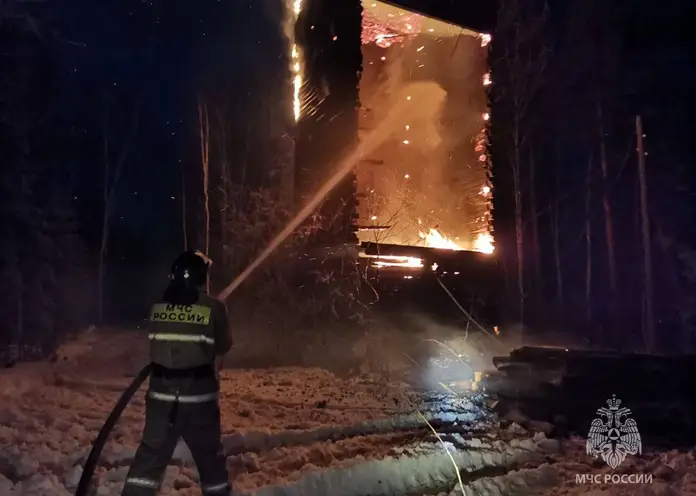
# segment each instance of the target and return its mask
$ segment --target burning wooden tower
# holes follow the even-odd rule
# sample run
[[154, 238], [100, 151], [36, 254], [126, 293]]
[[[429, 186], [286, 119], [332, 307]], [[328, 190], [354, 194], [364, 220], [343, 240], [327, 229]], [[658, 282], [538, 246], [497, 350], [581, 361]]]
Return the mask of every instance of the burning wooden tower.
[[330, 176], [339, 158], [358, 145], [363, 135], [370, 132], [396, 104], [394, 95], [403, 93], [410, 84], [427, 83], [430, 87], [416, 117], [395, 127], [377, 149], [365, 156], [323, 204], [321, 213], [328, 222], [322, 241], [329, 243], [373, 242], [396, 245], [447, 248], [488, 253], [493, 252], [490, 165], [487, 151], [488, 87], [492, 79], [488, 73], [487, 49], [496, 9], [487, 1], [473, 7], [449, 0], [400, 0], [392, 3], [367, 0], [295, 0], [291, 6], [294, 17], [293, 67], [296, 128], [295, 145], [295, 198], [302, 203]]

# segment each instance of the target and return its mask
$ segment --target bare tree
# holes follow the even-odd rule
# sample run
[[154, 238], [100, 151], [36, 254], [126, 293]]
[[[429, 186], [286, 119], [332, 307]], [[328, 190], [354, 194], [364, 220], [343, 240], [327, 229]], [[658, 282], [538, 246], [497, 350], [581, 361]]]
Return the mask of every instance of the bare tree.
[[611, 204], [609, 198], [609, 187], [607, 150], [604, 125], [604, 118], [603, 103], [600, 95], [597, 100], [597, 111], [599, 142], [600, 161], [602, 178], [602, 201], [604, 216], [605, 240], [606, 243], [612, 305], [616, 304], [617, 293], [618, 289], [614, 241], [612, 213]]
[[[200, 138], [201, 156], [201, 163], [203, 178], [204, 216], [204, 245], [205, 253], [209, 255], [210, 245], [210, 220], [209, 173], [210, 127], [207, 106], [199, 99], [198, 110]], [[206, 285], [207, 292], [210, 292], [210, 279], [208, 279]]]
[[536, 166], [534, 154], [530, 146], [529, 153], [529, 160], [528, 164], [529, 172], [529, 192], [530, 216], [529, 221], [531, 224], [531, 261], [534, 277], [533, 283], [538, 293], [539, 287], [542, 281], [541, 274], [540, 251], [539, 226], [539, 215], [534, 211], [537, 205], [536, 184]]
[[585, 293], [586, 315], [586, 320], [588, 324], [592, 321], [592, 307], [591, 303], [592, 291], [592, 226], [591, 217], [592, 213], [591, 209], [592, 203], [592, 176], [593, 152], [588, 159], [586, 171], [585, 209], [585, 223], [584, 232], [586, 253], [585, 262]]
[[564, 305], [563, 280], [563, 275], [561, 261], [560, 238], [560, 174], [559, 170], [560, 158], [560, 147], [557, 143], [557, 151], [555, 177], [555, 185], [553, 209], [550, 217], [551, 221], [551, 230], [553, 238], [553, 248], [556, 283], [556, 290], [558, 310], [562, 314]]
[[182, 208], [181, 217], [182, 223], [182, 234], [184, 251], [188, 250], [188, 240], [187, 217], [187, 205], [186, 201], [187, 195], [186, 188], [185, 171], [184, 162], [180, 161], [181, 196], [182, 200], [181, 206]]
[[524, 323], [526, 288], [524, 271], [525, 263], [523, 200], [523, 176], [525, 150], [529, 150], [530, 117], [529, 110], [541, 86], [546, 67], [549, 50], [543, 43], [543, 32], [548, 16], [548, 7], [545, 3], [541, 10], [536, 10], [521, 0], [502, 0], [499, 9], [498, 26], [495, 39], [504, 46], [501, 54], [505, 80], [501, 85], [505, 87], [505, 93], [501, 96], [506, 100], [509, 111], [509, 131], [505, 133], [513, 182], [516, 266], [517, 272], [517, 288], [519, 299], [519, 320]]
[[[224, 112], [218, 110], [215, 114], [215, 136], [214, 140], [216, 144], [215, 149], [215, 176], [219, 178], [217, 190], [219, 197], [218, 203], [223, 209], [230, 204], [230, 196], [232, 193], [230, 171], [230, 161], [227, 144], [229, 139], [227, 129], [227, 125]], [[228, 241], [226, 234], [225, 223], [225, 216], [219, 214], [219, 242], [222, 246], [226, 246]], [[208, 204], [211, 199], [207, 199]]]
[[111, 134], [110, 125], [112, 105], [107, 94], [102, 131], [103, 167], [103, 190], [102, 194], [103, 206], [101, 237], [99, 253], [98, 274], [98, 325], [104, 325], [104, 308], [105, 290], [106, 266], [111, 228], [111, 219], [113, 214], [116, 192], [124, 166], [138, 131], [141, 103], [137, 102], [133, 113], [132, 120], [125, 139], [115, 160], [111, 157]]
[[587, 18], [586, 32], [593, 34], [588, 41], [591, 48], [591, 56], [584, 73], [590, 73], [595, 81], [595, 92], [596, 131], [599, 148], [599, 160], [601, 175], [601, 186], [600, 191], [604, 220], [604, 232], [611, 304], [615, 312], [618, 295], [618, 279], [616, 263], [614, 231], [611, 203], [609, 195], [609, 181], [610, 161], [608, 157], [608, 148], [606, 126], [606, 106], [611, 112], [611, 92], [612, 81], [617, 77], [618, 41], [609, 24], [611, 7], [605, 2], [593, 0], [586, 5], [582, 4], [582, 8]]

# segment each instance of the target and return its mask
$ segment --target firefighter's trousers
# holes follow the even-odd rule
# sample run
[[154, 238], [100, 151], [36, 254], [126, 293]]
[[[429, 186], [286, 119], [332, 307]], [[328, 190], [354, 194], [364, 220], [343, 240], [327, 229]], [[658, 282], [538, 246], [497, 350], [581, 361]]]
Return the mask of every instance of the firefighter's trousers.
[[198, 470], [202, 494], [206, 496], [228, 496], [232, 494], [221, 442], [220, 412], [216, 393], [211, 401], [199, 396], [200, 402], [186, 402], [188, 398], [182, 396], [178, 402], [164, 394], [157, 393], [150, 390], [146, 400], [146, 420], [142, 439], [127, 477], [122, 496], [156, 496], [163, 475], [179, 439], [182, 438], [190, 450]]

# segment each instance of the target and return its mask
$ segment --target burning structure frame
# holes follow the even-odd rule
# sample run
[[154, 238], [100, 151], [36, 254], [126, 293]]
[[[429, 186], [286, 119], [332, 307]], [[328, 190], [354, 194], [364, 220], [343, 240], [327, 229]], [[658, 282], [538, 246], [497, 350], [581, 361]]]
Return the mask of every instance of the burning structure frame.
[[[428, 31], [449, 30], [449, 35], [476, 37], [487, 60], [487, 46], [492, 38], [486, 32], [492, 28], [496, 9], [453, 6], [446, 0], [427, 1], [405, 0], [385, 2], [350, 0], [335, 2], [324, 0], [289, 0], [288, 34], [291, 40], [291, 64], [293, 95], [293, 112], [296, 123], [295, 142], [294, 186], [296, 200], [302, 204], [316, 188], [317, 184], [330, 174], [330, 168], [336, 159], [359, 142], [362, 112], [360, 87], [365, 67], [364, 46], [371, 43], [385, 47], [392, 45], [399, 36], [405, 41], [410, 31], [417, 32], [416, 22]], [[475, 220], [476, 240], [462, 244], [446, 237], [436, 224], [429, 223], [418, 233], [424, 246], [493, 253], [491, 169], [487, 133], [490, 113], [485, 107], [480, 114], [481, 129], [470, 144], [485, 175], [480, 182], [477, 193], [486, 208]], [[326, 228], [322, 241], [332, 243], [354, 243], [363, 237], [359, 231], [368, 226], [368, 231], [380, 230], [379, 216], [365, 214], [364, 191], [359, 191], [359, 170], [349, 175], [324, 202], [321, 213], [336, 219], [332, 226]], [[491, 76], [487, 69], [478, 77], [483, 90], [491, 84]], [[386, 16], [395, 18], [391, 25], [379, 25], [379, 11], [387, 11]], [[395, 25], [400, 33], [393, 33]]]
[[475, 192], [485, 206], [484, 213], [470, 232], [479, 236], [478, 243], [460, 244], [440, 233], [438, 224], [427, 223], [419, 234], [421, 246], [360, 241], [360, 228], [366, 223], [379, 227], [379, 220], [366, 215], [360, 203], [358, 174], [360, 165], [343, 179], [323, 202], [317, 214], [333, 221], [318, 233], [318, 245], [335, 252], [337, 246], [346, 246], [352, 253], [356, 245], [374, 286], [384, 284], [383, 289], [399, 292], [403, 284], [420, 293], [445, 279], [455, 293], [494, 302], [498, 284], [497, 256], [491, 256], [494, 250], [493, 232], [491, 164], [488, 146], [490, 119], [487, 90], [492, 80], [488, 65], [488, 51], [498, 6], [486, 0], [478, 0], [465, 4], [448, 0], [391, 0], [384, 2], [365, 0], [287, 0], [290, 44], [290, 71], [292, 75], [293, 114], [295, 119], [294, 194], [297, 205], [307, 204], [324, 180], [332, 175], [338, 159], [350, 153], [360, 142], [362, 105], [361, 98], [361, 83], [366, 62], [364, 52], [370, 8], [381, 6], [412, 16], [420, 16], [430, 30], [434, 25], [454, 33], [454, 38], [466, 36], [471, 49], [473, 41], [485, 62], [476, 78], [479, 90], [485, 96], [482, 108], [477, 108], [478, 126], [468, 143], [481, 171]]
[[[389, 108], [403, 103], [394, 100], [398, 94], [407, 94], [404, 104], [419, 109], [394, 128], [380, 148], [365, 156], [357, 165], [359, 236], [360, 241], [480, 252], [490, 254], [494, 251], [492, 232], [492, 188], [488, 150], [489, 100], [487, 90], [491, 83], [487, 54], [490, 35], [479, 33], [377, 0], [363, 0], [362, 40], [363, 67], [359, 89], [361, 103], [359, 124], [361, 133], [368, 133], [383, 120]], [[412, 93], [411, 87], [421, 89]]]

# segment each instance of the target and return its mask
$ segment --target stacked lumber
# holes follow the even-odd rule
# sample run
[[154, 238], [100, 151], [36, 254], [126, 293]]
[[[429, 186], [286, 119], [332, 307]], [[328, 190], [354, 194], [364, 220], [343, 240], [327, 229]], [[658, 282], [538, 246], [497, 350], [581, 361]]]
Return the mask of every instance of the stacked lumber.
[[696, 440], [696, 356], [664, 356], [571, 350], [562, 348], [524, 347], [513, 351], [507, 356], [494, 358], [493, 363], [497, 370], [482, 379], [480, 386], [492, 399], [496, 409], [502, 416], [518, 423], [535, 422], [550, 425], [551, 433], [557, 435], [577, 434], [585, 437], [598, 408], [607, 406], [606, 401], [614, 395], [622, 401], [622, 405], [630, 409], [645, 443], [654, 444], [693, 444]]

